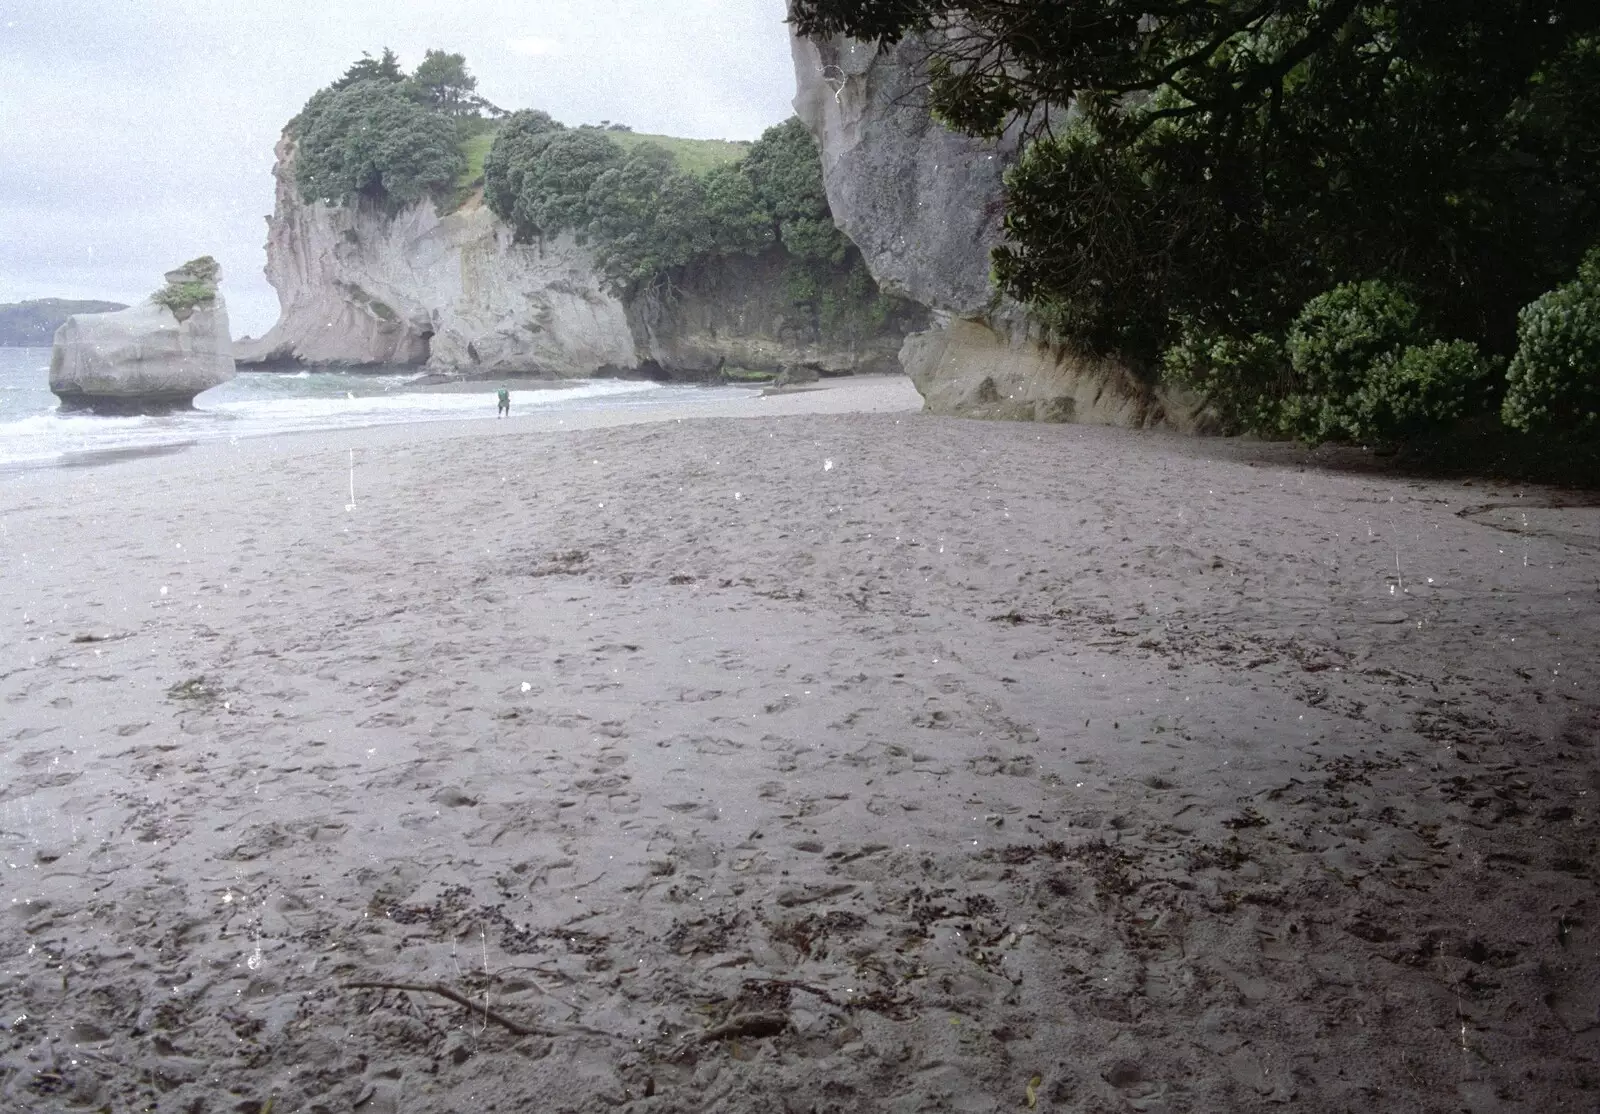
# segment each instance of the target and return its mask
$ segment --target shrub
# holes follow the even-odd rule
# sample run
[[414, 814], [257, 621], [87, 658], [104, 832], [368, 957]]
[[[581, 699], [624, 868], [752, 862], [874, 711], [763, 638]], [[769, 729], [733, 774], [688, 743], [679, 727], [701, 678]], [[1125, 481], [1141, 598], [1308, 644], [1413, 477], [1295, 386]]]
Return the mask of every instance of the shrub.
[[216, 288], [195, 282], [169, 283], [151, 297], [154, 302], [169, 309], [181, 318], [199, 305], [215, 300]]
[[1340, 398], [1353, 394], [1377, 360], [1423, 338], [1419, 327], [1417, 306], [1406, 291], [1381, 280], [1341, 285], [1308, 301], [1289, 329], [1286, 350], [1301, 386], [1308, 394]]
[[1212, 334], [1189, 322], [1184, 322], [1178, 341], [1163, 354], [1163, 370], [1168, 381], [1201, 393], [1227, 433], [1278, 431], [1281, 403], [1289, 385], [1287, 357], [1278, 339], [1258, 333], [1242, 339]]
[[1280, 411], [1280, 429], [1309, 441], [1340, 440], [1387, 444], [1402, 441], [1482, 409], [1480, 395], [1491, 367], [1468, 341], [1436, 341], [1421, 321], [1417, 306], [1405, 290], [1378, 280], [1342, 285], [1309, 301], [1289, 329], [1286, 346], [1294, 384]]
[[1312, 442], [1356, 439], [1354, 398], [1364, 385], [1371, 370], [1385, 359], [1394, 359], [1410, 344], [1428, 339], [1420, 334], [1417, 306], [1404, 290], [1379, 280], [1341, 285], [1308, 301], [1290, 327], [1285, 346], [1295, 385], [1284, 401], [1280, 421], [1283, 431]]
[[209, 284], [213, 286], [220, 280], [220, 265], [213, 257], [206, 255], [186, 262], [179, 270], [186, 276], [199, 283]]
[[203, 256], [188, 262], [170, 274], [169, 281], [150, 298], [154, 303], [168, 308], [182, 321], [197, 307], [213, 301], [218, 293], [217, 285], [220, 277], [220, 266], [212, 256]]
[[1600, 430], [1600, 249], [1594, 250], [1585, 261], [1577, 279], [1545, 294], [1519, 312], [1518, 349], [1507, 374], [1509, 387], [1500, 411], [1506, 424], [1521, 431], [1549, 430], [1587, 433]]
[[1398, 354], [1382, 357], [1369, 371], [1362, 385], [1342, 408], [1345, 423], [1356, 441], [1390, 443], [1405, 440], [1483, 410], [1479, 398], [1492, 370], [1472, 342], [1457, 340], [1408, 347]]

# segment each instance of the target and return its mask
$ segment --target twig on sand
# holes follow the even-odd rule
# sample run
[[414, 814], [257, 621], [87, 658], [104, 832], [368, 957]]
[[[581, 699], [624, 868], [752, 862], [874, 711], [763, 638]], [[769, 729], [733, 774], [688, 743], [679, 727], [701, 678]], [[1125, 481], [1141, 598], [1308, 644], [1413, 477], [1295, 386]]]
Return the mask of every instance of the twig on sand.
[[748, 1037], [756, 1038], [774, 1036], [788, 1027], [790, 1018], [784, 1013], [758, 1013], [738, 1016], [723, 1024], [698, 1034], [695, 1039], [697, 1043], [711, 1043], [731, 1038]]
[[342, 989], [380, 989], [434, 994], [445, 998], [507, 1029], [518, 1036], [544, 1035], [541, 1030], [520, 1025], [489, 1009], [486, 1004], [481, 1005], [440, 983], [426, 984], [415, 984], [381, 981], [354, 981], [341, 984]]
[[523, 1026], [489, 1009], [486, 1004], [481, 1004], [440, 983], [417, 984], [382, 981], [351, 981], [340, 984], [342, 989], [372, 989], [405, 991], [438, 995], [482, 1016], [485, 1020], [503, 1027], [517, 1036], [543, 1036], [552, 1037], [577, 1033], [607, 1037], [613, 1039], [626, 1039], [614, 1034], [581, 1025], [567, 1025], [551, 1029]]
[[670, 1059], [682, 1059], [691, 1055], [699, 1046], [743, 1038], [759, 1038], [776, 1036], [788, 1028], [790, 1020], [786, 1013], [770, 1012], [736, 1015], [723, 1024], [683, 1037], [674, 1049], [667, 1054]]

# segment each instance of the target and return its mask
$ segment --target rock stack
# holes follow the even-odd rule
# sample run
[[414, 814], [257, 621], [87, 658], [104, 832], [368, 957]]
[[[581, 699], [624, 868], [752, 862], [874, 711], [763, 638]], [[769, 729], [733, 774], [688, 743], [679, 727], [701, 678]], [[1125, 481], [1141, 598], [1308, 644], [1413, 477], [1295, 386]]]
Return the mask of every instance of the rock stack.
[[64, 409], [105, 414], [149, 414], [191, 409], [195, 396], [234, 377], [235, 371], [226, 305], [218, 289], [220, 270], [211, 257], [202, 257], [166, 274], [166, 286], [141, 304], [118, 312], [71, 316], [55, 333], [49, 384]]

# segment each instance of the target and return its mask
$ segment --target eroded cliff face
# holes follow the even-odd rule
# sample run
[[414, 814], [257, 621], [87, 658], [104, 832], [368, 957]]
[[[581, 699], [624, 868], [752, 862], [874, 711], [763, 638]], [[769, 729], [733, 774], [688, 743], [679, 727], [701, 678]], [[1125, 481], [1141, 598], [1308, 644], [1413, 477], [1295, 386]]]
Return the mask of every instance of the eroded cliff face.
[[821, 41], [795, 35], [791, 42], [797, 81], [795, 109], [821, 146], [827, 195], [836, 221], [858, 247], [880, 287], [925, 305], [933, 315], [929, 329], [908, 336], [901, 351], [901, 364], [917, 385], [929, 412], [971, 417], [1202, 429], [1208, 424], [1198, 399], [1146, 384], [1114, 362], [1089, 358], [1051, 341], [1022, 308], [999, 297], [990, 279], [990, 253], [1003, 239], [1004, 174], [1019, 152], [1014, 138], [991, 142], [953, 133], [931, 119], [925, 94], [927, 48], [914, 35], [887, 49], [840, 37]]
[[824, 321], [820, 313], [794, 304], [787, 298], [786, 255], [779, 249], [756, 256], [719, 257], [691, 267], [679, 277], [670, 297], [647, 295], [628, 305], [627, 312], [642, 373], [699, 378], [713, 375], [722, 367], [772, 372], [797, 364], [832, 372], [895, 374], [901, 371], [898, 354], [905, 335], [926, 325], [927, 312], [914, 302], [896, 301], [883, 321], [868, 321], [862, 307], [854, 306], [838, 320]]
[[537, 245], [515, 244], [511, 230], [477, 200], [443, 216], [427, 201], [394, 211], [372, 204], [333, 207], [302, 202], [295, 184], [292, 145], [286, 138], [278, 144], [276, 210], [269, 220], [267, 277], [280, 295], [280, 320], [265, 337], [235, 346], [240, 364], [261, 367], [317, 365], [422, 365], [441, 374], [466, 377], [534, 376], [570, 378], [612, 373], [694, 379], [712, 376], [723, 366], [772, 371], [791, 364], [811, 364], [828, 373], [899, 371], [897, 352], [906, 332], [925, 323], [918, 307], [905, 307], [893, 318], [869, 329], [821, 328], [785, 298], [782, 253], [710, 262], [678, 277], [669, 297], [650, 296], [627, 305], [604, 289], [590, 252], [567, 235]]
[[263, 339], [238, 345], [238, 362], [259, 365], [300, 364], [423, 365], [442, 372], [572, 377], [590, 375], [607, 366], [630, 367], [637, 361], [623, 304], [602, 289], [588, 253], [566, 236], [539, 246], [513, 244], [511, 232], [478, 202], [442, 217], [428, 200], [394, 211], [370, 204], [337, 207], [302, 203], [295, 185], [292, 144], [286, 138], [278, 144], [276, 208], [269, 222], [267, 277], [280, 295], [280, 321]]

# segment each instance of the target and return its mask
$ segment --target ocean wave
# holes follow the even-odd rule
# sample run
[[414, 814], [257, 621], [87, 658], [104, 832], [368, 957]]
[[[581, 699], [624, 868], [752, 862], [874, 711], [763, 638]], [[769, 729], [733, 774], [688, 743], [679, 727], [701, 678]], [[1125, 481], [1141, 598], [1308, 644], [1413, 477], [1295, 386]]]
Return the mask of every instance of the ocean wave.
[[89, 414], [62, 414], [53, 412], [33, 415], [0, 423], [0, 437], [40, 435], [59, 436], [65, 434], [146, 428], [152, 423], [162, 419], [157, 416], [100, 416]]
[[[244, 437], [418, 422], [456, 421], [490, 417], [494, 410], [494, 384], [468, 392], [402, 388], [415, 380], [413, 375], [371, 376], [312, 372], [285, 394], [294, 377], [276, 373], [246, 373], [198, 399], [197, 409], [158, 416], [101, 416], [52, 410], [0, 421], [0, 464], [30, 464], [84, 454], [101, 454]], [[561, 386], [511, 391], [513, 415], [614, 406], [631, 408], [669, 401], [699, 389], [644, 381], [582, 380]], [[360, 393], [356, 390], [382, 384], [383, 393]]]

